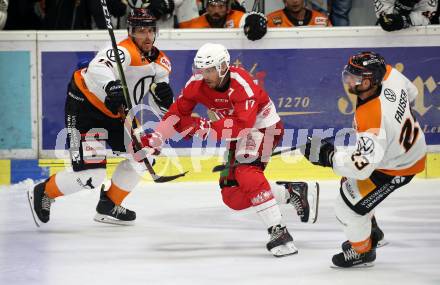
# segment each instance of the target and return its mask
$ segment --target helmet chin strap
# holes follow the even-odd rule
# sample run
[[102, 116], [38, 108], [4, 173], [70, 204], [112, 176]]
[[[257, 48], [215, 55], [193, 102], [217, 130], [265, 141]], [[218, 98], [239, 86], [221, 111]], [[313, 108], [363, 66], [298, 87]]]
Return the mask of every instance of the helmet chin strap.
[[220, 75], [220, 71], [217, 72], [219, 72], [219, 76], [221, 79], [217, 87], [218, 88], [222, 87], [223, 84], [225, 79], [226, 78], [229, 71], [229, 66], [222, 77], [222, 75]]

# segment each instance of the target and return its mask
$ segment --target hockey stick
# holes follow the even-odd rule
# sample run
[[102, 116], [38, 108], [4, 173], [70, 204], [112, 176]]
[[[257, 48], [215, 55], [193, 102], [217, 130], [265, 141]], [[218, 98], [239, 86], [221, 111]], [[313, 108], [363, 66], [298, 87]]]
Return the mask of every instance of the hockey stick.
[[[291, 148], [287, 149], [280, 150], [275, 152], [272, 152], [271, 157], [279, 155], [283, 153], [290, 152], [295, 150], [303, 146], [292, 146]], [[215, 165], [217, 166], [213, 167], [212, 172], [219, 172], [223, 171], [226, 167], [226, 164], [222, 164], [220, 165]]]
[[[305, 146], [306, 145], [302, 145], [300, 146], [293, 146], [287, 149], [283, 149], [278, 151], [272, 152], [271, 157], [279, 155], [283, 153], [285, 153], [290, 152]], [[226, 167], [226, 164], [222, 164], [214, 167], [213, 166], [212, 172], [219, 172], [223, 171]], [[321, 140], [326, 141], [327, 141], [331, 139], [334, 139], [338, 137], [343, 137], [341, 136], [331, 136], [333, 137], [328, 137]], [[309, 136], [307, 137], [311, 139], [311, 137]]]
[[[115, 58], [120, 79], [122, 84], [124, 97], [127, 104], [128, 109], [131, 110], [133, 106], [130, 98], [125, 76], [122, 66], [118, 48], [116, 42], [109, 12], [107, 6], [106, 0], [101, 0], [101, 4], [106, 22], [106, 26], [110, 36], [113, 51]], [[187, 172], [181, 173], [176, 175], [168, 176], [161, 176], [157, 175], [151, 164], [146, 157], [141, 161], [143, 161], [154, 182], [159, 183], [168, 182], [176, 179], [180, 177], [185, 176]], [[135, 119], [130, 117], [125, 111], [120, 112], [122, 118], [128, 117], [128, 120], [124, 120], [128, 124], [127, 128], [124, 128], [130, 135], [134, 143], [135, 149], [142, 149], [142, 147], [135, 137], [132, 132], [133, 128], [137, 128], [137, 123]]]

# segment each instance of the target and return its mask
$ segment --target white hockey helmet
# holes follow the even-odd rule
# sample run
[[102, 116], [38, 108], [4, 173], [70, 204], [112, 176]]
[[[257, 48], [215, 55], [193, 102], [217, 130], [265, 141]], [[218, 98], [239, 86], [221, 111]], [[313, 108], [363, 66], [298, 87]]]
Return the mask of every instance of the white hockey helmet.
[[[207, 43], [202, 46], [198, 50], [194, 59], [193, 69], [193, 73], [196, 74], [200, 73], [209, 68], [215, 67], [220, 77], [223, 78], [226, 74], [229, 69], [230, 60], [230, 56], [228, 51], [224, 45], [212, 43]], [[224, 65], [226, 67], [226, 71], [221, 72]]]

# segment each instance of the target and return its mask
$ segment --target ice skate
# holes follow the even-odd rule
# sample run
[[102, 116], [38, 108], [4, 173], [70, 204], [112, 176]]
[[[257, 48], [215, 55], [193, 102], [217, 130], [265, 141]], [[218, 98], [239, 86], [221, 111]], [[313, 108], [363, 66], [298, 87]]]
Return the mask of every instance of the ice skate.
[[34, 221], [38, 228], [43, 223], [47, 223], [50, 218], [50, 211], [51, 205], [55, 200], [48, 197], [45, 192], [45, 187], [47, 180], [43, 182], [36, 185], [31, 189], [27, 191], [27, 195], [29, 204]]
[[298, 253], [298, 251], [293, 242], [293, 238], [292, 237], [285, 226], [277, 225], [268, 229], [270, 236], [270, 240], [267, 244], [267, 249], [276, 257], [281, 257], [290, 255]]
[[378, 238], [377, 234], [373, 233], [371, 235], [371, 249], [367, 252], [361, 254], [356, 252], [349, 241], [344, 242], [342, 245], [342, 252], [333, 256], [332, 261], [336, 268], [340, 267], [344, 268], [355, 267], [371, 267], [376, 258], [376, 250], [378, 242]]
[[288, 191], [290, 196], [288, 200], [289, 204], [293, 205], [298, 215], [303, 223], [315, 223], [317, 219], [318, 215], [319, 195], [319, 184], [317, 183], [296, 182], [280, 181], [275, 182], [279, 185], [283, 185]]
[[97, 205], [96, 210], [97, 212], [94, 218], [94, 220], [98, 222], [105, 223], [121, 225], [133, 225], [136, 218], [136, 213], [119, 205], [115, 205], [107, 196], [103, 186], [100, 193], [100, 199]]

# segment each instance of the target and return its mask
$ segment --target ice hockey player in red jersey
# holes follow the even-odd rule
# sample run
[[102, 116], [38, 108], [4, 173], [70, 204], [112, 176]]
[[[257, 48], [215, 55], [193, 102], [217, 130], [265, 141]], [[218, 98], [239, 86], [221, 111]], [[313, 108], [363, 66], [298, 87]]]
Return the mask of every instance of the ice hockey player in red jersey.
[[[114, 53], [110, 46], [98, 52], [87, 68], [76, 70], [68, 87], [65, 108], [65, 121], [68, 134], [67, 139], [73, 169], [67, 169], [59, 172], [43, 182], [38, 184], [27, 193], [36, 225], [49, 222], [51, 204], [57, 197], [74, 193], [82, 189], [90, 189], [101, 186], [106, 176], [106, 142], [115, 151], [122, 155], [126, 152], [124, 141], [124, 124], [120, 113], [127, 105], [124, 98], [121, 81], [116, 77], [118, 73]], [[165, 113], [173, 101], [173, 92], [168, 83], [171, 66], [167, 57], [153, 45], [156, 37], [156, 18], [146, 9], [138, 8], [132, 10], [128, 18], [128, 30], [129, 36], [118, 44], [118, 50], [133, 105], [138, 104], [145, 95], [149, 105], [159, 115]], [[140, 180], [143, 169], [141, 164], [131, 159], [126, 159], [119, 163], [112, 177], [109, 191], [102, 191], [96, 210], [95, 221], [118, 224], [130, 224], [136, 219], [135, 212], [121, 206], [122, 202]], [[147, 88], [137, 88], [137, 86], [152, 86], [151, 91]]]
[[[159, 153], [164, 141], [178, 132], [185, 137], [190, 138], [195, 136], [202, 139], [228, 140], [229, 155], [226, 170], [221, 174], [220, 185], [223, 202], [233, 210], [240, 210], [252, 207], [259, 215], [267, 227], [270, 237], [267, 248], [274, 256], [284, 256], [297, 253], [293, 240], [282, 220], [279, 203], [294, 205], [303, 222], [315, 223], [318, 203], [318, 185], [314, 183], [296, 182], [280, 182], [284, 187], [271, 188], [264, 174], [264, 170], [271, 154], [283, 136], [283, 125], [273, 103], [266, 92], [256, 84], [248, 73], [243, 69], [230, 66], [230, 55], [226, 48], [221, 44], [206, 43], [198, 50], [194, 59], [193, 75], [186, 84], [179, 97], [171, 106], [153, 133], [139, 133], [139, 139], [147, 153]], [[201, 104], [217, 116], [217, 121], [190, 115], [197, 104]]]
[[348, 267], [371, 264], [376, 258], [376, 247], [378, 242], [384, 234], [377, 226], [374, 216], [374, 209], [390, 194], [397, 189], [409, 183], [416, 174], [424, 170], [426, 154], [426, 146], [424, 134], [413, 114], [411, 106], [414, 102], [418, 94], [416, 86], [399, 71], [386, 64], [384, 58], [375, 52], [363, 52], [350, 57], [348, 62], [343, 71], [343, 82], [348, 85], [350, 92], [357, 95], [357, 104], [353, 124], [356, 131], [356, 146], [354, 150], [349, 147], [343, 147], [336, 150], [330, 142], [323, 141], [319, 138], [311, 138], [302, 150], [306, 158], [314, 164], [333, 168], [334, 172], [342, 176], [340, 190], [335, 206], [335, 210], [338, 221], [342, 224], [346, 236], [348, 240], [342, 244], [342, 252], [333, 256], [332, 262], [337, 267]]

